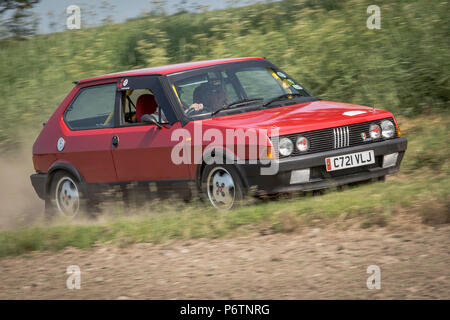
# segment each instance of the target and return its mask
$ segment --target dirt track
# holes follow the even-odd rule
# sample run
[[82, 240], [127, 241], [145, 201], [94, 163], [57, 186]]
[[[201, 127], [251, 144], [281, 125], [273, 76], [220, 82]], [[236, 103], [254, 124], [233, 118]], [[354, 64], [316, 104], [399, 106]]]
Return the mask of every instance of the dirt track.
[[[362, 229], [358, 227], [342, 230], [305, 228], [301, 233], [263, 235], [256, 233], [247, 237], [230, 239], [179, 241], [163, 244], [138, 244], [123, 248], [111, 245], [101, 245], [89, 250], [67, 249], [58, 253], [38, 252], [23, 256], [0, 259], [0, 299], [137, 299], [332, 299], [405, 299], [428, 298], [450, 299], [450, 224], [433, 227], [417, 223], [391, 224], [386, 228]], [[81, 269], [81, 290], [68, 290], [66, 286], [66, 268], [70, 265], [78, 265]], [[367, 290], [367, 267], [374, 264], [381, 268], [381, 290]]]

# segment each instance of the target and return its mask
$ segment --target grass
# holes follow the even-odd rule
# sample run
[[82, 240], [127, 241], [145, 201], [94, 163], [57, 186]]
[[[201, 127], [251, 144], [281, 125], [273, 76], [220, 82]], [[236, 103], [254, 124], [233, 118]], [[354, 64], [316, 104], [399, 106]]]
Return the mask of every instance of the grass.
[[[37, 250], [59, 250], [67, 247], [88, 248], [98, 243], [111, 243], [121, 246], [142, 242], [159, 243], [175, 239], [218, 238], [244, 234], [257, 231], [275, 233], [295, 232], [305, 226], [319, 226], [329, 223], [350, 221], [364, 228], [388, 225], [393, 217], [400, 212], [421, 215], [423, 223], [450, 223], [450, 188], [448, 150], [447, 146], [450, 141], [448, 126], [450, 117], [431, 117], [412, 120], [399, 119], [404, 123], [403, 134], [408, 137], [409, 145], [400, 175], [388, 179], [386, 183], [374, 183], [362, 185], [342, 191], [330, 190], [319, 196], [286, 197], [273, 201], [256, 201], [233, 211], [221, 212], [207, 208], [197, 203], [185, 204], [153, 203], [151, 209], [138, 209], [127, 212], [118, 205], [114, 205], [103, 221], [87, 223], [77, 222], [68, 222], [53, 226], [39, 226], [0, 233], [0, 257], [21, 254]], [[433, 155], [431, 160], [423, 156], [424, 151]], [[435, 159], [440, 159], [439, 165]]]
[[0, 233], [0, 257], [15, 255], [37, 250], [59, 250], [67, 247], [88, 248], [97, 243], [113, 243], [123, 246], [133, 243], [146, 242], [158, 243], [176, 239], [215, 238], [269, 228], [272, 233], [295, 231], [305, 225], [321, 225], [333, 222], [357, 218], [363, 228], [376, 225], [385, 226], [393, 215], [400, 210], [425, 212], [437, 204], [449, 204], [450, 179], [446, 177], [435, 179], [431, 178], [427, 179], [409, 177], [403, 181], [394, 180], [383, 183], [370, 184], [339, 192], [330, 192], [322, 196], [285, 199], [252, 205], [228, 212], [220, 212], [193, 206], [187, 206], [181, 211], [162, 212], [158, 210], [149, 214], [137, 214], [131, 217], [115, 219], [104, 223], [86, 225], [72, 224], [48, 227], [34, 227], [21, 230], [4, 232]]

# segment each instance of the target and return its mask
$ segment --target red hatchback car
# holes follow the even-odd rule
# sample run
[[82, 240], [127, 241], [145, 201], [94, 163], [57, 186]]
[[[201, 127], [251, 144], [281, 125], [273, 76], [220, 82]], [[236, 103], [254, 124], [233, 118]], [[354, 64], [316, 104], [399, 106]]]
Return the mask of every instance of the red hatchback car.
[[45, 200], [47, 210], [74, 217], [85, 204], [88, 209], [104, 191], [119, 186], [126, 190], [133, 185], [149, 195], [176, 190], [177, 194], [190, 195], [193, 191], [202, 193], [214, 207], [228, 209], [237, 204], [251, 187], [259, 194], [273, 194], [293, 191], [314, 190], [376, 178], [380, 179], [399, 170], [407, 145], [391, 112], [363, 106], [321, 100], [313, 95], [286, 73], [263, 58], [236, 58], [164, 66], [111, 74], [79, 81], [44, 126], [33, 147], [33, 161], [36, 173], [31, 176], [31, 182], [40, 198]]

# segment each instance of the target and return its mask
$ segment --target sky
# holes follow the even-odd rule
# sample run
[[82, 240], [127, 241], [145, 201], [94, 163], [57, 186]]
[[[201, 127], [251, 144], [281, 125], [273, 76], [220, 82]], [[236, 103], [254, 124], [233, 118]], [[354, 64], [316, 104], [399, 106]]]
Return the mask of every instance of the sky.
[[[39, 26], [38, 33], [60, 32], [65, 30], [67, 17], [66, 8], [72, 5], [76, 5], [80, 7], [82, 20], [81, 28], [102, 24], [103, 19], [110, 17], [113, 22], [123, 22], [128, 19], [139, 17], [144, 13], [149, 12], [155, 9], [154, 0], [116, 0], [100, 1], [78, 0], [41, 0], [39, 4], [34, 7], [33, 11], [39, 18]], [[219, 9], [223, 9], [231, 6], [235, 7], [263, 1], [251, 0], [229, 0], [225, 1], [211, 0], [167, 0], [165, 1], [158, 1], [164, 4], [164, 9], [166, 13], [171, 14], [175, 13], [182, 8], [192, 12], [200, 6], [208, 6], [210, 10]], [[105, 8], [105, 3], [111, 8]]]

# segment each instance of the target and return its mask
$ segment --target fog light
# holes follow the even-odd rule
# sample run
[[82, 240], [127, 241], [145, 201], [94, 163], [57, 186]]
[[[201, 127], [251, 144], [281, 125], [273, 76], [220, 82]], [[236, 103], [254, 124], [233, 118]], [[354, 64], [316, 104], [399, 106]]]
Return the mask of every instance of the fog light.
[[370, 136], [373, 140], [380, 138], [380, 127], [376, 124], [371, 124], [369, 128], [369, 132]]
[[396, 165], [398, 156], [398, 153], [394, 153], [392, 154], [384, 155], [383, 159], [383, 163], [382, 167], [385, 168], [391, 167]]
[[307, 138], [303, 137], [298, 137], [296, 141], [296, 145], [297, 149], [301, 152], [304, 152], [308, 150], [309, 148], [309, 142]]
[[293, 170], [291, 173], [290, 185], [291, 184], [304, 183], [309, 182], [310, 178], [310, 170], [309, 168], [307, 169], [297, 170]]

